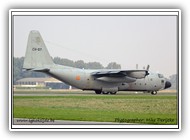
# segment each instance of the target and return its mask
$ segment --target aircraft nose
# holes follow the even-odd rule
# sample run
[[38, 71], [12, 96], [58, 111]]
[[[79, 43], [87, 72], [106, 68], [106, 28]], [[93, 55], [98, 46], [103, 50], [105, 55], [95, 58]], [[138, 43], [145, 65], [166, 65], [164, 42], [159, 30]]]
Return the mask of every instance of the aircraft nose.
[[165, 88], [164, 89], [171, 87], [171, 82], [167, 81], [165, 83]]

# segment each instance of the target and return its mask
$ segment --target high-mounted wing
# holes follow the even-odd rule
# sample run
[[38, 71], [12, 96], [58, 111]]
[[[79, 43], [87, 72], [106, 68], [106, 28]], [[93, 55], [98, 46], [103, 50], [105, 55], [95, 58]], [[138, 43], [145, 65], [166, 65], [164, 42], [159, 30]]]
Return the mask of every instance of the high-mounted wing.
[[92, 76], [96, 77], [96, 80], [99, 80], [109, 82], [133, 82], [137, 80], [135, 79], [139, 79], [143, 78], [148, 75], [148, 71], [146, 70], [104, 70], [100, 71], [96, 71], [91, 73]]

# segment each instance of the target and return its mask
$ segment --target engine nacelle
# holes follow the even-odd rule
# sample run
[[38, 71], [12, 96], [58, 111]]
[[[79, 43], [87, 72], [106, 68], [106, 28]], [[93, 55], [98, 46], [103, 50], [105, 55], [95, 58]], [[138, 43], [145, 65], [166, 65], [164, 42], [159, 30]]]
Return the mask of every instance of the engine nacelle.
[[127, 72], [127, 76], [138, 79], [145, 78], [146, 75], [148, 74], [147, 71], [132, 71], [128, 73]]
[[108, 82], [121, 83], [130, 83], [136, 81], [136, 78], [132, 78], [127, 76], [123, 77], [100, 77], [95, 80], [98, 80]]

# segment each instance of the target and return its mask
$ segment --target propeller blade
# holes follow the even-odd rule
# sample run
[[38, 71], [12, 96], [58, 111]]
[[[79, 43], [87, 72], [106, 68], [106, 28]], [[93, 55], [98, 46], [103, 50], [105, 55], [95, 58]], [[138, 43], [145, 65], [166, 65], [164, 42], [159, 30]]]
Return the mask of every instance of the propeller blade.
[[147, 66], [146, 70], [149, 71], [150, 65], [147, 65]]

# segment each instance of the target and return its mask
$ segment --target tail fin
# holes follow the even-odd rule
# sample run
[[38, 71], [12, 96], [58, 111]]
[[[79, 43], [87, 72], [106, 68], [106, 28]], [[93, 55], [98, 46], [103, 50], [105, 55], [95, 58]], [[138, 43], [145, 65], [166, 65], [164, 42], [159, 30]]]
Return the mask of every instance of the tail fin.
[[27, 48], [24, 61], [23, 68], [26, 69], [42, 68], [46, 68], [48, 65], [52, 65], [54, 64], [52, 59], [48, 51], [40, 34], [38, 31], [33, 30], [33, 31], [30, 32], [28, 39]]

